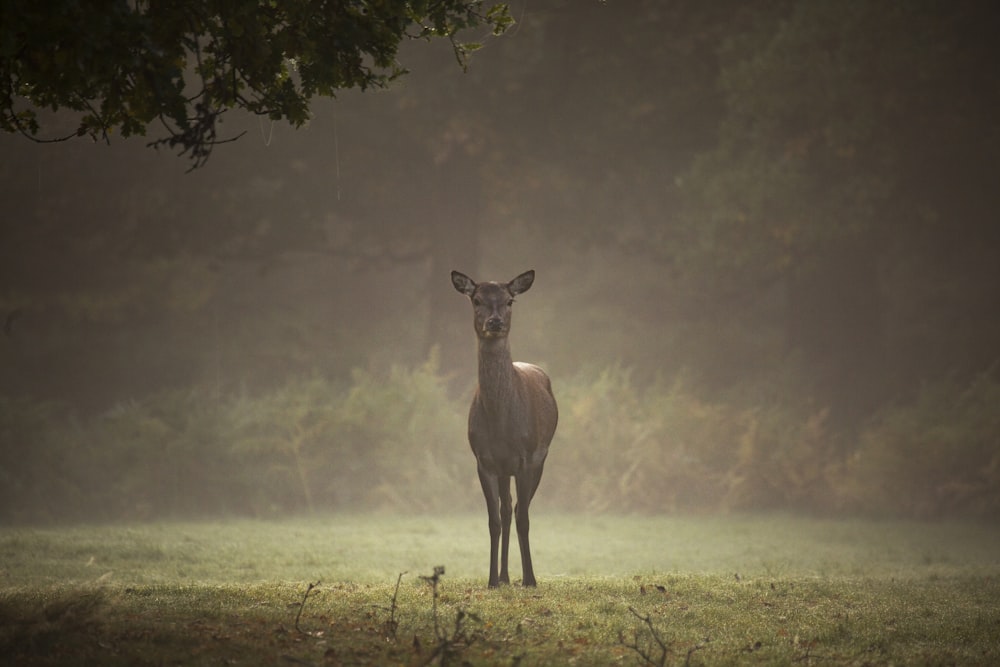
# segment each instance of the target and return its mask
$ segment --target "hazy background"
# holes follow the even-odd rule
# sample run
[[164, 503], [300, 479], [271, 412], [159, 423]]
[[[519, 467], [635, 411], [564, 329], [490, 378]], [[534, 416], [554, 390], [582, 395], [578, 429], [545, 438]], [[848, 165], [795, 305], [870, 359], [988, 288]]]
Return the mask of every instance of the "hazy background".
[[511, 344], [516, 358], [541, 363], [552, 377], [562, 419], [535, 506], [555, 510], [698, 512], [792, 509], [814, 513], [989, 517], [1000, 514], [1000, 47], [1000, 15], [991, 2], [711, 2], [535, 0], [511, 3], [517, 26], [476, 54], [464, 75], [446, 44], [409, 43], [401, 60], [413, 71], [388, 91], [344, 94], [313, 106], [314, 118], [303, 130], [231, 113], [222, 128], [244, 138], [218, 147], [202, 170], [139, 139], [40, 145], [0, 135], [0, 519], [14, 521], [137, 519], [205, 513], [258, 516], [325, 510], [478, 511], [482, 502], [465, 436], [465, 410], [475, 379], [475, 346], [468, 301], [451, 288], [449, 270], [503, 281], [533, 267], [536, 283], [516, 304]]

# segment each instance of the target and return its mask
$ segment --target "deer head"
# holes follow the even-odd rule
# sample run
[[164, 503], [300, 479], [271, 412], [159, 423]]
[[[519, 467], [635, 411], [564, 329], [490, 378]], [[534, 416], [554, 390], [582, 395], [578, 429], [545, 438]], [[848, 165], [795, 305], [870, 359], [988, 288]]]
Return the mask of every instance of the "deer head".
[[456, 290], [470, 297], [474, 310], [474, 327], [479, 339], [501, 338], [507, 336], [510, 331], [512, 307], [515, 296], [526, 291], [531, 287], [535, 275], [533, 270], [528, 270], [507, 283], [493, 282], [477, 283], [461, 272], [451, 271], [452, 282]]

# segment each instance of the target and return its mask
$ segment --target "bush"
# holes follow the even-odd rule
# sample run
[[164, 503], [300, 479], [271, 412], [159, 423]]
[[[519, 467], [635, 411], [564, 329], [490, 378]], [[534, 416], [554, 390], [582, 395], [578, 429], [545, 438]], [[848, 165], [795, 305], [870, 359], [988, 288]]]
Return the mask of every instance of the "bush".
[[292, 379], [283, 385], [257, 397], [242, 395], [232, 401], [229, 412], [232, 429], [228, 447], [234, 462], [234, 472], [239, 478], [245, 512], [255, 515], [271, 515], [294, 511], [314, 511], [318, 505], [335, 505], [339, 499], [335, 496], [331, 498], [323, 482], [327, 476], [337, 479], [355, 472], [349, 458], [340, 466], [330, 466], [331, 450], [340, 444], [337, 436], [337, 405], [343, 401], [344, 390], [319, 376]]
[[706, 439], [702, 429], [716, 426], [711, 420], [690, 419], [691, 415], [706, 408], [676, 387], [666, 391], [657, 385], [641, 392], [634, 384], [630, 369], [614, 366], [591, 374], [582, 373], [567, 383], [559, 383], [556, 388], [561, 414], [559, 429], [553, 446], [546, 497], [555, 496], [560, 507], [602, 511], [611, 510], [668, 511], [702, 505], [704, 494], [712, 495], [712, 486], [719, 482], [703, 464], [697, 449]]
[[396, 365], [383, 375], [356, 368], [347, 387], [339, 387], [320, 377], [299, 378], [255, 399], [243, 398], [232, 407], [237, 427], [232, 446], [247, 486], [246, 492], [254, 514], [339, 509], [386, 509], [394, 511], [441, 511], [468, 506], [470, 482], [475, 479], [474, 463], [464, 439], [465, 421], [456, 403], [448, 398], [444, 381], [437, 371], [437, 357], [433, 354], [426, 363], [412, 370]]
[[739, 511], [791, 507], [825, 509], [832, 503], [833, 453], [830, 436], [824, 427], [826, 412], [780, 405], [748, 407], [704, 400], [679, 381], [669, 385], [659, 382], [642, 389], [635, 387], [630, 370], [612, 366], [593, 375], [582, 374], [557, 389], [563, 417], [552, 454], [551, 476], [557, 478], [556, 502], [561, 506], [601, 510], [655, 512], [670, 511]]
[[77, 490], [61, 444], [63, 440], [62, 433], [69, 430], [70, 420], [66, 407], [52, 403], [0, 397], [0, 504], [1, 517], [7, 520], [22, 521], [40, 518], [52, 519], [61, 514], [63, 507], [70, 506], [77, 497]]
[[165, 391], [140, 400], [124, 402], [92, 420], [77, 438], [77, 467], [81, 484], [90, 489], [88, 503], [91, 507], [91, 515], [142, 519], [157, 516], [183, 516], [201, 513], [225, 513], [238, 510], [232, 504], [238, 496], [226, 440], [231, 432], [229, 401], [203, 386], [188, 389]]
[[64, 407], [25, 400], [0, 399], [0, 435], [5, 443], [0, 469], [5, 498], [1, 518], [10, 521], [137, 518], [227, 511], [229, 499], [234, 496], [226, 472], [232, 468], [224, 447], [226, 407], [198, 388], [185, 391], [165, 392], [140, 401], [123, 402], [112, 409], [81, 423]]
[[993, 372], [987, 372], [965, 384], [951, 380], [925, 384], [911, 403], [884, 409], [863, 434], [858, 448], [850, 462], [850, 471], [855, 480], [849, 491], [855, 509], [925, 517], [960, 514], [981, 517], [1000, 516], [1000, 385]]
[[[360, 509], [399, 512], [482, 511], [482, 499], [466, 437], [467, 398], [451, 399], [434, 356], [415, 368], [395, 366], [382, 373], [359, 369], [341, 383], [317, 375], [296, 378], [255, 396], [247, 393], [225, 396], [204, 388], [164, 392], [122, 404], [83, 422], [59, 405], [0, 398], [0, 518], [7, 521], [144, 518], [210, 513], [261, 516], [298, 512]], [[950, 381], [926, 385], [913, 402], [884, 410], [851, 448], [827, 427], [827, 411], [782, 391], [752, 402], [708, 401], [680, 380], [638, 385], [628, 367], [611, 366], [553, 382], [561, 417], [535, 507], [574, 511], [659, 513], [785, 509], [918, 515], [1000, 515], [1000, 383], [989, 373], [964, 386]]]
[[364, 494], [358, 494], [364, 505], [398, 511], [445, 511], [472, 507], [471, 499], [480, 499], [474, 461], [467, 442], [467, 407], [448, 396], [445, 380], [438, 372], [438, 358], [435, 350], [427, 362], [412, 370], [394, 365], [385, 378], [368, 371], [354, 370], [350, 391], [338, 410], [338, 435], [351, 449], [350, 457], [364, 465], [352, 479], [364, 485]]

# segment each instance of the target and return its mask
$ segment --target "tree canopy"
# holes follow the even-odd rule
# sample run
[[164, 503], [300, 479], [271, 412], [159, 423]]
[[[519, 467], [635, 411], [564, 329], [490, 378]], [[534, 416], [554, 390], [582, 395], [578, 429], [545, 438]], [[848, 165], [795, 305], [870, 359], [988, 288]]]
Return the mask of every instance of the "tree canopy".
[[[0, 4], [0, 128], [36, 139], [57, 141], [83, 135], [106, 140], [113, 134], [145, 135], [150, 126], [161, 125], [167, 134], [151, 143], [180, 149], [197, 167], [207, 159], [214, 145], [228, 139], [219, 126], [226, 111], [238, 108], [275, 120], [285, 120], [297, 127], [307, 122], [313, 96], [333, 96], [341, 89], [382, 87], [406, 71], [397, 59], [398, 48], [405, 39], [448, 39], [461, 66], [478, 43], [459, 41], [459, 31], [481, 26], [498, 35], [513, 22], [504, 3], [487, 4], [480, 0], [354, 0], [331, 3], [314, 0], [191, 0], [176, 2], [106, 0], [84, 3], [62, 0], [46, 3], [13, 0]], [[39, 113], [41, 109], [77, 111], [75, 126], [68, 127]]]

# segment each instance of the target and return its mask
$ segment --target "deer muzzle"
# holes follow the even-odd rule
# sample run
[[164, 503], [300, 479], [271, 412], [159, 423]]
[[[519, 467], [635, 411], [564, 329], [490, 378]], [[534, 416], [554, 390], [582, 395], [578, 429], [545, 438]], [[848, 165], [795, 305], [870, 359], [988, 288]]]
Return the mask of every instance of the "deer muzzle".
[[504, 323], [502, 319], [498, 317], [491, 317], [484, 322], [484, 333], [491, 335], [501, 334], [504, 333]]

